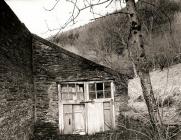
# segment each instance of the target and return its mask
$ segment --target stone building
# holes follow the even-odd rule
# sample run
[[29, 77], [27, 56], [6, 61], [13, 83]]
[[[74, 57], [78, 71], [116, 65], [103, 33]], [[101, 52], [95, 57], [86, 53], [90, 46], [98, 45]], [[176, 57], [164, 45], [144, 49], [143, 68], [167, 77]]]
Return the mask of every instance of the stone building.
[[127, 104], [127, 76], [116, 72], [113, 70], [104, 66], [97, 64], [89, 60], [63, 49], [60, 47], [50, 42], [35, 35], [33, 35], [33, 58], [35, 103], [36, 108], [35, 113], [36, 122], [40, 123], [41, 121], [41, 126], [45, 127], [42, 123], [51, 122], [53, 128], [59, 128], [60, 134], [92, 134], [92, 133], [104, 131], [112, 129], [116, 127], [116, 119], [120, 111], [125, 109]]
[[[0, 96], [0, 109], [1, 113], [0, 118], [0, 137], [6, 139], [16, 139], [21, 140], [30, 139], [30, 135], [35, 135], [41, 137], [42, 135], [57, 134], [91, 134], [116, 128], [117, 122], [117, 118], [120, 112], [126, 110], [128, 98], [127, 93], [127, 86], [128, 76], [101, 65], [68, 51], [36, 35], [31, 34], [24, 25], [19, 20], [9, 7], [4, 1], [0, 1], [0, 17], [2, 22], [0, 22], [0, 74], [1, 78], [0, 83], [2, 90]], [[3, 113], [4, 109], [10, 114]], [[32, 126], [32, 125], [34, 125], [34, 131]]]

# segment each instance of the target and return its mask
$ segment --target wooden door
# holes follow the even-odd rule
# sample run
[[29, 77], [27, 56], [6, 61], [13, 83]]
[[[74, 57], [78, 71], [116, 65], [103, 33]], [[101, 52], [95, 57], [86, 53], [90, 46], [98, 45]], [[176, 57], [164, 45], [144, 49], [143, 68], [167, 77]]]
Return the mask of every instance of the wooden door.
[[85, 133], [85, 115], [84, 111], [85, 113], [84, 108], [86, 107], [82, 104], [77, 104], [79, 105], [73, 105], [73, 123], [74, 121], [73, 126], [74, 124], [73, 129], [73, 133], [76, 134]]
[[63, 105], [63, 116], [64, 128], [64, 132], [63, 130], [64, 134], [72, 134], [73, 132], [73, 125], [72, 110], [72, 105]]
[[87, 104], [88, 110], [87, 118], [88, 120], [88, 134], [93, 134], [97, 132], [102, 132], [104, 129], [104, 118], [103, 107], [103, 103], [101, 102], [94, 102], [96, 103], [91, 104], [93, 103], [89, 103]]
[[104, 113], [104, 129], [105, 131], [108, 130], [112, 129], [112, 111], [111, 107], [110, 102], [104, 102], [103, 105], [104, 111], [103, 109]]

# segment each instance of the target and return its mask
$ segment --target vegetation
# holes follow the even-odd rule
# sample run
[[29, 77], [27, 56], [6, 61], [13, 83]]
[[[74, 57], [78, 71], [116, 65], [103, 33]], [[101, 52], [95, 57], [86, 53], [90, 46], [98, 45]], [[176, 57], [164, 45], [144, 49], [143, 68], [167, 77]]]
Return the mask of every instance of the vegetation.
[[[128, 57], [127, 56], [127, 41], [129, 30], [128, 18], [126, 14], [120, 14], [114, 14], [96, 20], [86, 25], [60, 34], [50, 38], [50, 40], [70, 50], [75, 51], [81, 55], [86, 57], [98, 63], [103, 64], [117, 70], [120, 70], [121, 72], [125, 72], [132, 67]], [[150, 65], [150, 69], [155, 69], [159, 68], [163, 69], [163, 68], [173, 64], [180, 63], [180, 50], [181, 48], [179, 40], [179, 32], [181, 32], [177, 30], [178, 25], [175, 24], [174, 17], [179, 13], [180, 9], [181, 3], [179, 2], [164, 0], [156, 1], [158, 0], [153, 0], [149, 1], [140, 1], [137, 3], [137, 7], [141, 23], [144, 25], [142, 27], [144, 31], [146, 44], [145, 48], [146, 54], [149, 60]], [[124, 11], [125, 9], [121, 10]]]
[[[115, 20], [111, 20], [110, 16], [107, 17], [96, 22], [94, 30], [90, 29], [87, 33], [89, 39], [84, 42], [92, 45], [85, 51], [93, 52], [97, 62], [107, 65], [114, 69], [118, 68], [113, 66], [115, 58], [115, 56], [113, 60], [113, 55], [118, 56], [117, 63], [122, 65], [118, 69], [123, 67], [120, 57], [121, 55], [123, 58], [123, 60], [128, 61], [130, 59], [139, 75], [143, 92], [143, 96], [145, 100], [148, 109], [150, 125], [153, 131], [152, 134], [154, 140], [164, 140], [168, 139], [166, 129], [163, 124], [157, 103], [155, 99], [149, 74], [149, 71], [153, 69], [159, 68], [163, 69], [163, 68], [173, 64], [180, 62], [180, 58], [177, 62], [175, 59], [180, 52], [180, 45], [176, 42], [172, 26], [176, 13], [180, 11], [180, 3], [173, 1], [159, 0], [161, 1], [153, 0], [151, 2], [145, 1], [138, 1], [136, 8], [134, 0], [127, 0], [126, 2], [127, 6], [126, 6], [128, 14], [126, 15], [120, 15], [117, 24], [113, 24]], [[77, 40], [79, 39], [80, 33], [73, 37], [73, 33], [70, 37]], [[165, 37], [163, 42], [159, 38], [164, 36]], [[124, 55], [124, 54], [128, 48], [128, 55]], [[77, 45], [72, 42], [71, 43], [72, 47]], [[60, 43], [58, 38], [56, 38], [57, 43]], [[129, 56], [129, 58], [123, 57], [125, 56]], [[103, 21], [100, 26], [100, 22]], [[82, 52], [83, 55], [86, 52]], [[158, 31], [161, 29], [162, 32]], [[77, 41], [80, 43], [81, 40]]]
[[[153, 89], [154, 94], [160, 110], [161, 117], [165, 126], [169, 131], [167, 130], [167, 139], [168, 138], [176, 136], [180, 130], [180, 128], [178, 128], [181, 116], [180, 115], [180, 101], [181, 97], [180, 82], [181, 73], [180, 72], [181, 64], [177, 64], [162, 71], [158, 70], [155, 71], [150, 73]], [[127, 118], [124, 119], [131, 119], [127, 122], [134, 125], [134, 126], [128, 125], [133, 129], [137, 127], [135, 126], [142, 127], [140, 128], [135, 130], [139, 130], [143, 132], [151, 137], [152, 132], [148, 125], [150, 125], [150, 123], [147, 109], [141, 90], [141, 86], [139, 80], [139, 78], [135, 78], [129, 82], [129, 98], [130, 96], [129, 104], [130, 110], [129, 110], [125, 113]], [[175, 132], [168, 134], [168, 132], [173, 131]]]

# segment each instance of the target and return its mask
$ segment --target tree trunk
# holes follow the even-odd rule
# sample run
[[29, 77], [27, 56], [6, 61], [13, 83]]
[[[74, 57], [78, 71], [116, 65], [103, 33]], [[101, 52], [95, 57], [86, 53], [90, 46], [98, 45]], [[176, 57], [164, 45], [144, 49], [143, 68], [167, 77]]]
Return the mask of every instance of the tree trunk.
[[128, 45], [129, 57], [130, 55], [132, 61], [135, 66], [137, 73], [140, 78], [142, 90], [143, 92], [143, 96], [145, 100], [147, 106], [151, 124], [154, 131], [154, 133], [153, 135], [155, 140], [165, 140], [165, 133], [163, 124], [159, 113], [159, 109], [153, 92], [151, 82], [149, 73], [149, 69], [150, 67], [146, 57], [144, 46], [143, 36], [142, 33], [141, 28], [141, 24], [138, 19], [138, 14], [137, 16], [135, 1], [133, 0], [126, 0], [126, 4], [127, 12], [129, 13], [130, 25], [130, 34], [128, 40]]

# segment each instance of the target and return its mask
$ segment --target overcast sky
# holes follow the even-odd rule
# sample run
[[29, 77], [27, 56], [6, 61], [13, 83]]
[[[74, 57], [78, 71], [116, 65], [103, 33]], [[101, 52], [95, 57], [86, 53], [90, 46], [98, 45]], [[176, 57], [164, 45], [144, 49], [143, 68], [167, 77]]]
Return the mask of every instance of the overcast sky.
[[[12, 9], [23, 23], [25, 23], [25, 24], [31, 32], [36, 34], [42, 37], [47, 37], [50, 35], [54, 34], [59, 30], [49, 31], [48, 32], [48, 28], [52, 30], [54, 29], [63, 27], [70, 17], [72, 13], [73, 8], [73, 4], [70, 3], [65, 0], [60, 0], [60, 1], [56, 6], [54, 10], [50, 11], [44, 10], [47, 9], [51, 9], [54, 5], [56, 2], [56, 0], [5, 0]], [[76, 19], [76, 24], [72, 25], [73, 24], [69, 24], [64, 30], [69, 30], [69, 29], [83, 25], [91, 21], [94, 17], [98, 17], [98, 15], [94, 15], [90, 12], [90, 8], [86, 10], [82, 11], [80, 15]], [[120, 3], [118, 2], [112, 2], [112, 4], [107, 7], [108, 3], [107, 3], [103, 5], [94, 7], [94, 12], [98, 13], [102, 15], [113, 12], [114, 11], [120, 9]], [[81, 2], [84, 0], [77, 0], [79, 1], [78, 5], [80, 6], [78, 7], [84, 7], [83, 3]], [[97, 0], [91, 0], [94, 2], [99, 1]], [[104, 1], [106, 0], [101, 0]], [[76, 11], [75, 14], [77, 13]]]

